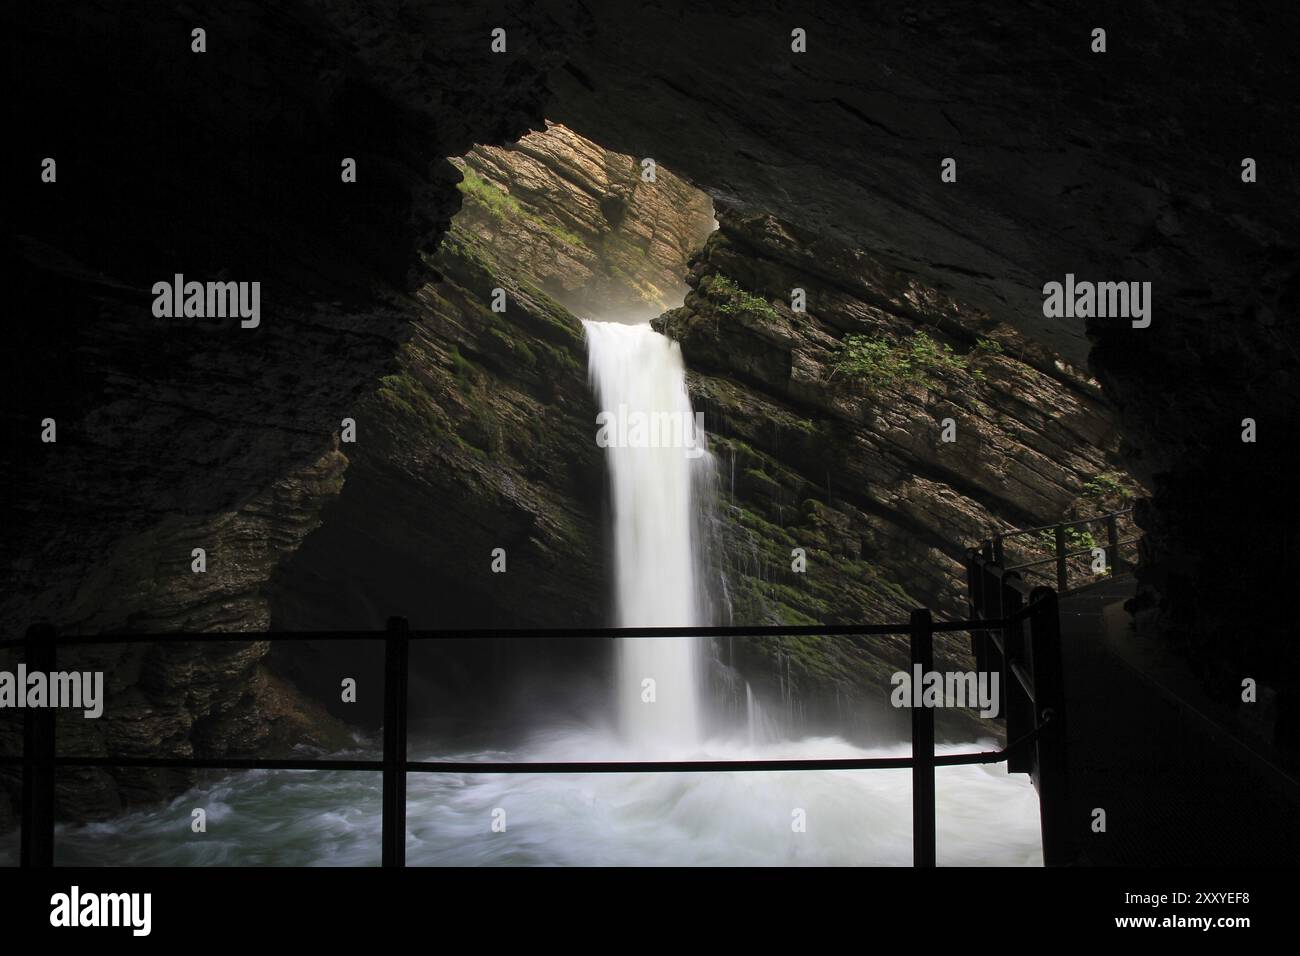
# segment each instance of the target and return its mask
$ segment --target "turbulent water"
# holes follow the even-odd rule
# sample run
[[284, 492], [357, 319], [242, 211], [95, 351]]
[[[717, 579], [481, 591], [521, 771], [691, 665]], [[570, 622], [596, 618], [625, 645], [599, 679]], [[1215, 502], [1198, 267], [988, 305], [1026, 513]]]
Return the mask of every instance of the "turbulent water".
[[[408, 783], [408, 862], [413, 865], [906, 864], [911, 863], [911, 772], [905, 771], [567, 775], [412, 774]], [[372, 773], [267, 771], [217, 777], [161, 809], [58, 833], [57, 860], [62, 865], [365, 865], [379, 862], [379, 777]], [[553, 727], [511, 751], [411, 742], [412, 757], [431, 760], [566, 761], [668, 758], [687, 760], [891, 756], [907, 753], [907, 744], [868, 751], [835, 738], [780, 740], [745, 687], [746, 713], [730, 727], [710, 728], [702, 700], [704, 659], [697, 639], [626, 639], [618, 642], [617, 724]], [[617, 430], [607, 451], [618, 620], [623, 627], [708, 624], [699, 518], [707, 510], [712, 458], [677, 442], [639, 443], [633, 430]], [[1027, 778], [994, 765], [941, 768], [937, 774], [938, 860], [949, 865], [1041, 865], [1037, 798]], [[657, 413], [689, 422], [691, 411], [680, 350], [649, 327], [587, 322], [591, 380], [603, 411]], [[207, 810], [207, 833], [191, 833], [191, 810]], [[993, 748], [988, 740], [940, 751]], [[691, 433], [697, 450], [704, 435]]]
[[[910, 772], [893, 770], [765, 773], [566, 775], [417, 774], [408, 778], [408, 864], [412, 865], [909, 865], [911, 861]], [[58, 831], [56, 846], [59, 865], [378, 865], [381, 824], [378, 774], [275, 771], [240, 773], [191, 792], [164, 809], [132, 815], [109, 823]], [[1011, 777], [1000, 765], [941, 768], [937, 775], [938, 861], [943, 865], [1041, 865], [1036, 796], [1026, 776]], [[630, 758], [640, 753], [615, 735], [577, 728], [552, 731], [517, 752], [411, 751], [419, 758], [503, 760]], [[758, 746], [720, 741], [706, 742], [694, 756], [743, 759], [899, 755], [906, 747], [866, 750], [829, 738]], [[208, 833], [191, 833], [191, 808], [207, 809]], [[794, 832], [795, 810], [805, 811], [806, 832]], [[505, 832], [492, 831], [495, 810], [504, 811]]]

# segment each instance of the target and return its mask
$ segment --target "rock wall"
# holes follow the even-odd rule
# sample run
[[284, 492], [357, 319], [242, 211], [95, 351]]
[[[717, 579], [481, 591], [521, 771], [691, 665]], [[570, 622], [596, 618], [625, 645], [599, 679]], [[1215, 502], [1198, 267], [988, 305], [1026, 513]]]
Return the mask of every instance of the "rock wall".
[[[69, 646], [58, 653], [59, 669], [103, 672], [105, 685], [102, 716], [88, 721], [75, 712], [59, 712], [58, 733], [61, 753], [97, 756], [152, 757], [287, 756], [295, 746], [334, 750], [353, 743], [345, 726], [266, 667], [269, 642], [178, 644], [162, 641], [150, 644]], [[304, 470], [279, 480], [240, 509], [207, 517], [171, 515], [155, 527], [121, 541], [105, 561], [90, 571], [60, 609], [64, 633], [212, 631], [262, 631], [270, 626], [270, 605], [265, 586], [273, 568], [320, 524], [320, 507], [341, 488], [348, 459], [332, 449]], [[176, 792], [198, 779], [192, 771], [67, 769], [59, 775], [57, 797], [60, 815], [79, 820], [107, 817], [133, 804]], [[6, 712], [0, 723], [0, 751], [13, 754], [21, 749], [22, 713]], [[14, 652], [0, 652], [0, 668], [11, 670], [19, 658]], [[203, 548], [207, 571], [195, 573], [193, 548]], [[16, 793], [19, 777], [8, 773], [5, 785]]]
[[710, 199], [666, 170], [655, 169], [653, 182], [646, 182], [638, 159], [608, 150], [559, 125], [552, 124], [508, 147], [477, 147], [464, 157], [462, 189], [469, 198], [459, 217], [465, 229], [489, 241], [501, 263], [517, 258], [521, 268], [558, 301], [582, 317], [648, 319], [680, 303], [684, 295], [683, 266], [714, 226]]
[[[605, 462], [594, 440], [596, 407], [587, 381], [585, 345], [580, 320], [551, 293], [578, 309], [623, 315], [662, 311], [647, 299], [685, 290], [686, 262], [714, 225], [708, 199], [662, 169], [654, 189], [642, 187], [639, 167], [555, 125], [507, 149], [475, 148], [461, 161], [463, 206], [429, 265], [443, 278], [419, 291], [421, 314], [393, 372], [357, 407], [358, 437], [343, 494], [328, 510], [325, 524], [277, 574], [272, 584], [275, 626], [291, 629], [381, 627], [390, 614], [404, 614], [414, 627], [592, 626], [609, 622], [610, 581], [604, 528]], [[533, 647], [486, 639], [446, 650], [422, 668], [439, 711], [498, 718], [511, 701], [506, 680], [559, 663], [573, 674], [600, 666], [606, 652], [561, 641]], [[317, 673], [343, 673], [348, 652], [315, 647]], [[506, 574], [492, 572], [495, 549], [505, 551]], [[504, 312], [491, 309], [495, 288], [505, 290]], [[621, 204], [621, 215], [608, 215], [611, 198]], [[319, 679], [323, 692], [338, 681]]]
[[[5, 8], [12, 70], [28, 90], [11, 117], [25, 145], [5, 155], [4, 230], [13, 326], [7, 348], [21, 360], [0, 383], [0, 416], [7, 453], [0, 462], [5, 534], [0, 547], [0, 621], [10, 637], [44, 617], [66, 632], [124, 627], [258, 630], [269, 620], [264, 587], [274, 565], [314, 526], [321, 503], [340, 488], [345, 460], [331, 451], [331, 436], [387, 371], [420, 308], [414, 293], [430, 276], [419, 252], [433, 250], [460, 203], [457, 170], [445, 160], [481, 143], [513, 141], [541, 122], [545, 82], [568, 32], [550, 11], [511, 11], [508, 4], [408, 14], [403, 3], [251, 2], [146, 7], [94, 1]], [[338, 741], [339, 730], [264, 668], [265, 644], [83, 655], [108, 669], [115, 703], [98, 730], [86, 721], [60, 738], [94, 752], [218, 754]], [[242, 328], [235, 319], [158, 318], [153, 314], [153, 283], [185, 279], [260, 282], [261, 314], [257, 328]], [[178, 783], [136, 773], [60, 788], [60, 812], [77, 817], [109, 811], [134, 798], [170, 793]], [[532, 38], [506, 68], [482, 55], [490, 28], [505, 17]], [[189, 570], [193, 547], [209, 548], [206, 575]], [[57, 443], [40, 441], [46, 418], [57, 422]], [[56, 182], [41, 182], [43, 159], [57, 162]], [[356, 160], [356, 183], [342, 181], [343, 160]], [[205, 29], [205, 51], [193, 51], [192, 29]]]
[[[1276, 2], [1249, 11], [1217, 5], [1017, 3], [1012, 14], [973, 0], [925, 7], [879, 2], [774, 8], [772, 16], [755, 16], [739, 1], [693, 10], [687, 30], [662, 6], [613, 3], [593, 8], [585, 38], [556, 73], [548, 116], [617, 150], [660, 159], [723, 203], [769, 214], [876, 255], [933, 288], [1013, 324], [1025, 337], [1096, 377], [1118, 411], [1125, 466], [1152, 491], [1141, 507], [1140, 620], [1188, 658], [1220, 701], [1239, 706], [1242, 678], [1259, 680], [1278, 703], [1272, 739], [1300, 754], [1300, 646], [1288, 638], [1286, 595], [1297, 574], [1286, 449], [1294, 447], [1300, 404], [1295, 367], [1300, 260], [1293, 237], [1300, 182], [1287, 171], [1300, 145], [1288, 38], [1300, 28], [1300, 8]], [[1048, 320], [1042, 313], [1042, 286], [1069, 273], [1093, 281], [1151, 281], [1155, 300], [1151, 327], [1135, 330], [1125, 321]], [[806, 30], [807, 53], [791, 52], [792, 28]], [[941, 181], [940, 162], [956, 159], [957, 182]], [[1247, 417], [1259, 426], [1257, 443], [1240, 441]], [[1095, 28], [1106, 30], [1106, 53], [1091, 52]], [[1258, 164], [1257, 182], [1241, 178], [1247, 157]]]
[[[69, 625], [68, 602], [79, 581], [105, 564], [123, 539], [175, 521], [235, 511], [322, 456], [341, 421], [388, 368], [419, 307], [412, 294], [430, 277], [420, 252], [432, 252], [460, 203], [457, 170], [445, 160], [480, 142], [510, 142], [540, 123], [545, 72], [557, 62], [565, 31], [549, 12], [515, 14], [507, 5], [477, 5], [474, 11], [423, 11], [401, 30], [404, 3], [291, 2], [237, 3], [150, 11], [97, 2], [54, 4], [4, 14], [14, 40], [14, 68], [38, 95], [23, 99], [17, 117], [31, 146], [9, 158], [16, 196], [6, 207], [7, 251], [14, 261], [13, 306], [30, 320], [16, 324], [10, 346], [32, 374], [5, 376], [2, 408], [6, 439], [22, 452], [0, 462], [10, 516], [0, 569], [0, 619], [10, 631], [41, 615]], [[260, 281], [263, 313], [258, 328], [241, 328], [232, 320], [156, 319], [151, 285], [179, 273], [196, 280]], [[507, 13], [531, 39], [504, 70], [483, 55], [478, 41]], [[32, 174], [47, 155], [60, 164], [54, 185]], [[41, 443], [41, 420], [57, 420], [59, 443]], [[191, 29], [206, 29], [206, 52], [192, 52]], [[343, 159], [357, 162], [356, 183], [342, 181]]]
[[[553, 125], [508, 148], [475, 148], [462, 160], [464, 205], [429, 266], [443, 278], [419, 290], [420, 316], [399, 355], [399, 365], [358, 408], [359, 437], [345, 488], [321, 532], [313, 536], [280, 580], [280, 623], [290, 627], [381, 626], [389, 614], [404, 613], [418, 626], [599, 623], [607, 617], [602, 529], [603, 456], [593, 439], [596, 409], [586, 380], [586, 356], [580, 320], [551, 294], [593, 311], [660, 310], [641, 296], [652, 287], [663, 297], [677, 284], [683, 292], [687, 258], [703, 244], [713, 222], [708, 200], [664, 170], [654, 189], [642, 188], [637, 165]], [[504, 576], [490, 572], [492, 550], [506, 548], [509, 572]], [[503, 312], [492, 310], [495, 288], [504, 289]], [[621, 216], [606, 215], [611, 198], [624, 207]]]
[[[769, 216], [723, 210], [720, 229], [692, 263], [685, 305], [653, 323], [682, 344], [696, 409], [701, 409], [720, 468], [726, 586], [734, 623], [905, 622], [912, 608], [926, 605], [950, 620], [966, 616], [963, 550], [998, 531], [1102, 513], [1141, 490], [1116, 468], [1114, 415], [1093, 382], [1050, 364], [1009, 324], [937, 293], [868, 255], [802, 232]], [[847, 712], [888, 688], [888, 674], [908, 659], [904, 641], [783, 641], [765, 638], [736, 645], [739, 665], [771, 693], [805, 697], [805, 717], [829, 700]], [[863, 382], [843, 361], [846, 335], [887, 343], [912, 366], [895, 368], [891, 379]], [[1048, 550], [1031, 542], [1012, 559], [1042, 558]], [[806, 312], [793, 312], [788, 303], [796, 287], [806, 295]], [[806, 571], [793, 570], [795, 548], [804, 549]], [[910, 350], [933, 342], [933, 362]], [[1054, 584], [1054, 569], [1048, 564], [1038, 580]], [[953, 442], [943, 441], [944, 419], [951, 419]], [[960, 660], [965, 651], [954, 643], [947, 649]]]

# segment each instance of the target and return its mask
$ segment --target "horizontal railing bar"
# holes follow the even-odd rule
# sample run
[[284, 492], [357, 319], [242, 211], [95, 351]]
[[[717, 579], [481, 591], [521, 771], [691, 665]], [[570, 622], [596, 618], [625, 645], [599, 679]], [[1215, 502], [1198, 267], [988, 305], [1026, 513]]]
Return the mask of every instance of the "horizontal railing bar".
[[[1052, 564], [1058, 560], [1058, 556], [1052, 555], [1041, 559], [1004, 568], [1006, 572], [1023, 570], [1045, 564]], [[1087, 548], [1067, 553], [1060, 557], [1073, 558], [1091, 554], [1093, 548]], [[1140, 541], [1140, 535], [1116, 541], [1116, 547], [1134, 543]], [[1100, 542], [1093, 547], [1105, 550], [1109, 548], [1109, 544]]]
[[[1109, 546], [1105, 544], [1099, 543], [1092, 548], [1087, 548], [1057, 556], [1055, 555], [1033, 561], [1011, 566], [1003, 569], [1008, 572], [1024, 570], [1046, 564], [1054, 564], [1061, 558], [1069, 559], [1084, 556], [1090, 556], [1094, 548], [1105, 551]], [[1127, 541], [1117, 542], [1117, 546], [1139, 540], [1135, 538]]]
[[[908, 769], [914, 765], [912, 756], [875, 758], [852, 758], [686, 761], [483, 762], [475, 761], [407, 761], [398, 765], [400, 770], [410, 773], [570, 773], [719, 772]], [[163, 758], [119, 758], [62, 756], [54, 759], [57, 766], [92, 768], [161, 769], [361, 771], [379, 772], [384, 769], [383, 761]], [[934, 758], [937, 766], [950, 766], [998, 762], [1006, 758], [1006, 750], [939, 755]], [[22, 764], [22, 757], [2, 756], [0, 764]]]
[[[1059, 560], [1055, 555], [1047, 558], [1008, 567], [1005, 571], [1019, 571], [1039, 567], [1037, 566], [1048, 564], [1054, 564]], [[1089, 553], [1090, 551], [1068, 553], [1062, 556], [1067, 559]]]
[[1039, 532], [1046, 530], [1053, 530], [1058, 527], [1070, 527], [1085, 524], [1089, 524], [1104, 521], [1112, 517], [1118, 517], [1132, 513], [1134, 509], [1130, 507], [1119, 511], [1081, 519], [1072, 519], [1068, 521], [1061, 521], [1042, 526], [994, 533], [993, 537], [1004, 539], [1015, 536]]
[[[550, 628], [410, 630], [403, 635], [411, 640], [455, 640], [497, 637], [516, 639], [562, 638], [566, 639], [631, 638], [815, 636], [903, 636], [909, 633], [909, 624], [857, 625], [757, 625], [753, 626], [600, 628]], [[312, 631], [272, 632], [164, 632], [55, 636], [55, 643], [60, 646], [143, 643], [294, 641], [381, 641], [391, 636], [389, 631]], [[1004, 626], [1013, 622], [1014, 618], [978, 621], [968, 620], [933, 623], [934, 632], [956, 632]], [[21, 647], [27, 643], [27, 638], [0, 641], [0, 648]]]
[[1039, 568], [1029, 567], [1020, 567], [1015, 570], [1021, 571], [1048, 579], [1055, 583], [1057, 576], [1054, 569], [1050, 570], [1043, 570]]
[[1046, 558], [1013, 566], [1005, 568], [1006, 572], [1019, 571], [1035, 568], [1041, 565], [1052, 563], [1053, 565], [1057, 560], [1056, 556]]
[[[723, 772], [909, 769], [915, 764], [911, 756], [873, 758], [850, 758], [689, 761], [555, 762], [531, 763], [482, 763], [474, 761], [426, 761], [409, 762], [406, 766], [410, 772], [473, 773], [562, 773]], [[947, 766], [997, 762], [1006, 758], [1004, 751], [987, 751], [935, 756], [935, 765]]]
[[[380, 771], [384, 765], [381, 760], [325, 760], [230, 758], [154, 758], [57, 756], [54, 760], [56, 766], [96, 768], [152, 769], [270, 770], [315, 770]], [[21, 758], [14, 762], [11, 758], [0, 758], [0, 763], [21, 762]]]

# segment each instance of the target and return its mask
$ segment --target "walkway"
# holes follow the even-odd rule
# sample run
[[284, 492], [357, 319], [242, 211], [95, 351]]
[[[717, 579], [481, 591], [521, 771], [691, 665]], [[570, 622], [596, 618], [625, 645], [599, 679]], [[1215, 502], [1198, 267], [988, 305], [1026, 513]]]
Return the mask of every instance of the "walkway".
[[[1180, 675], [1180, 664], [1140, 647], [1117, 604], [1133, 594], [1132, 580], [1122, 578], [1067, 597], [1061, 601], [1063, 659], [1067, 701], [1071, 803], [1080, 825], [1081, 864], [1102, 866], [1295, 865], [1300, 862], [1300, 785], [1200, 714], [1212, 712], [1189, 676]], [[1093, 833], [1090, 826], [1094, 807], [1106, 810], [1106, 833]]]

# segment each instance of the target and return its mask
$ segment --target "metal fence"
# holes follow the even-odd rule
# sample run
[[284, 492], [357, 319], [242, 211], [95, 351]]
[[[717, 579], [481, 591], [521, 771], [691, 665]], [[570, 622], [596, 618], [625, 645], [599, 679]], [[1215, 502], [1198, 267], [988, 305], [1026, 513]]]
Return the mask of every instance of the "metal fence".
[[[911, 769], [913, 792], [913, 863], [932, 867], [936, 860], [935, 768], [1007, 761], [1010, 772], [1029, 772], [1040, 795], [1044, 859], [1048, 866], [1069, 863], [1072, 853], [1066, 814], [1064, 711], [1057, 599], [1051, 588], [1027, 589], [1015, 574], [1004, 571], [981, 552], [973, 549], [966, 560], [972, 619], [936, 623], [927, 609], [914, 610], [907, 624], [742, 627], [467, 630], [410, 630], [404, 619], [393, 618], [384, 632], [274, 632], [105, 634], [89, 636], [59, 636], [49, 624], [32, 625], [24, 639], [0, 642], [0, 647], [22, 647], [29, 669], [53, 673], [57, 668], [57, 648], [71, 645], [176, 642], [379, 640], [385, 647], [382, 760], [96, 757], [57, 754], [54, 710], [30, 709], [24, 713], [23, 755], [0, 758], [0, 763], [22, 766], [20, 866], [51, 867], [54, 861], [56, 773], [60, 767], [320, 770], [382, 773], [382, 866], [405, 866], [407, 775], [413, 773], [673, 773]], [[696, 761], [534, 762], [412, 761], [407, 756], [409, 650], [411, 641], [454, 641], [496, 636], [527, 638], [748, 638], [764, 636], [817, 636], [826, 639], [908, 635], [911, 663], [930, 673], [933, 669], [935, 633], [969, 632], [978, 670], [999, 672], [1008, 743], [1002, 750], [936, 755], [933, 711], [928, 707], [912, 708], [910, 757]]]
[[[1054, 566], [1057, 594], [1064, 595], [1097, 581], [1097, 575], [1090, 574], [1081, 582], [1076, 574], [1072, 585], [1072, 561], [1081, 558], [1092, 558], [1094, 549], [1100, 549], [1105, 554], [1107, 574], [1119, 574], [1137, 562], [1125, 558], [1123, 548], [1139, 541], [1141, 535], [1120, 538], [1120, 521], [1133, 513], [1131, 508], [1086, 518], [1074, 519], [1050, 525], [999, 532], [983, 542], [984, 555], [1009, 572], [1024, 572], [1050, 579], [1053, 573], [1046, 566]], [[1051, 556], [1006, 565], [1006, 543], [1019, 539], [1035, 540], [1034, 535], [1041, 546], [1052, 551]], [[1104, 544], [1089, 529], [1094, 527], [1105, 530]], [[1084, 547], [1070, 546], [1084, 541]]]

